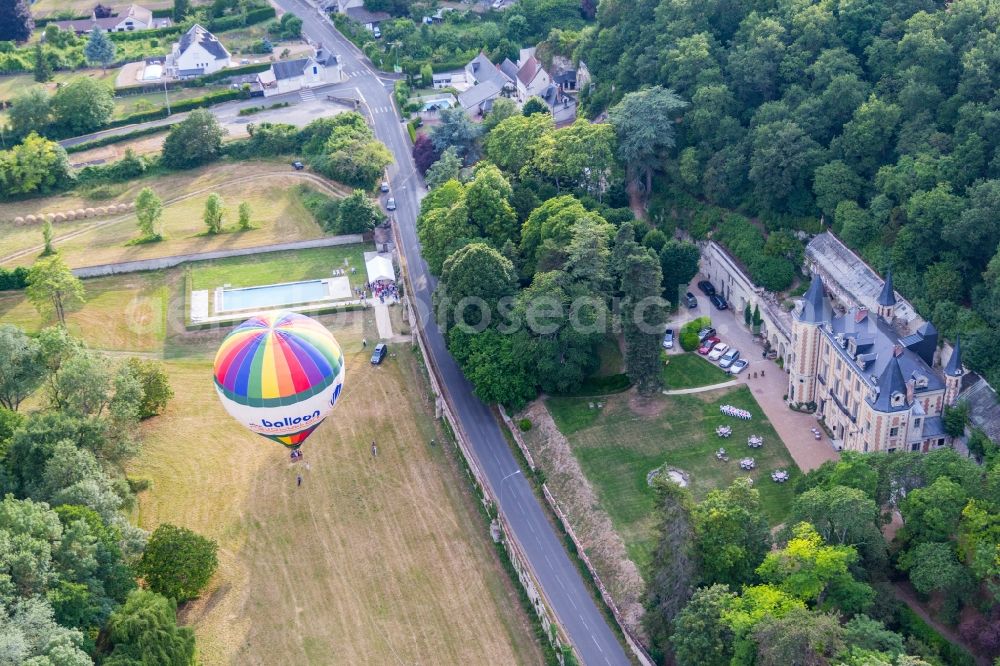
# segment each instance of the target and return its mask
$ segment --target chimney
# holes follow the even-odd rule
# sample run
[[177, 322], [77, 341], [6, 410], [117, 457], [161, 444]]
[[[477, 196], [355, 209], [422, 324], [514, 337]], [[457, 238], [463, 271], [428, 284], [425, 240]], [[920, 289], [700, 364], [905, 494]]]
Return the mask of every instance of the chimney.
[[904, 350], [902, 346], [897, 344], [896, 346], [895, 344], [893, 351], [893, 355], [894, 357], [898, 357], [902, 355]]
[[863, 322], [867, 317], [868, 313], [868, 309], [864, 307], [861, 307], [856, 310], [854, 320], [856, 324]]
[[906, 382], [906, 398], [907, 404], [912, 404], [914, 397], [914, 391], [915, 383], [913, 379], [911, 379]]

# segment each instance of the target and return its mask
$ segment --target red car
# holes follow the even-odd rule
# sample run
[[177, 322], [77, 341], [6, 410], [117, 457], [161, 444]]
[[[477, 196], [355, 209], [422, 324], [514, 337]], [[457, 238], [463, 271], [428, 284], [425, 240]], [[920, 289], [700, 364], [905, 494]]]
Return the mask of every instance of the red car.
[[719, 337], [714, 336], [704, 339], [701, 345], [697, 350], [699, 354], [703, 355], [707, 355], [711, 351], [713, 347], [721, 341]]

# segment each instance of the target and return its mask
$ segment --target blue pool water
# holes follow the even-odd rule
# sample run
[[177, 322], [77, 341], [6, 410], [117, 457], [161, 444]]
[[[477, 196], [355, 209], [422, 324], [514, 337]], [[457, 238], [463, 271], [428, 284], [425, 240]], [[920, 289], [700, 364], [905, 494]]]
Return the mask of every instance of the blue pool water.
[[256, 287], [227, 289], [222, 290], [221, 304], [215, 309], [223, 311], [243, 310], [257, 308], [265, 308], [303, 303], [328, 299], [328, 288], [325, 282], [321, 280], [313, 280]]

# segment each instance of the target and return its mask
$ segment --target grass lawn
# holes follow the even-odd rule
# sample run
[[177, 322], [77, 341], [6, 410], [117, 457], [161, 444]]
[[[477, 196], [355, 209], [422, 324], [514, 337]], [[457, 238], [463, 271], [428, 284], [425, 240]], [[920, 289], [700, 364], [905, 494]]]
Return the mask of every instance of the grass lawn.
[[358, 271], [348, 275], [353, 286], [360, 286], [366, 282], [363, 252], [371, 249], [367, 243], [351, 245], [281, 252], [191, 263], [192, 289], [214, 289], [228, 283], [234, 287], [245, 287], [330, 277], [333, 269], [346, 267], [357, 267]]
[[[569, 398], [548, 398], [546, 404], [560, 430], [567, 438], [586, 476], [594, 486], [604, 508], [624, 540], [630, 556], [643, 570], [647, 567], [655, 540], [656, 523], [654, 491], [646, 483], [646, 473], [666, 463], [689, 474], [690, 489], [697, 500], [713, 489], [724, 487], [737, 478], [749, 475], [738, 464], [740, 457], [751, 456], [757, 460], [757, 469], [749, 473], [760, 493], [765, 510], [772, 525], [780, 523], [786, 516], [793, 498], [792, 483], [776, 484], [770, 478], [770, 472], [780, 468], [790, 470], [794, 478], [798, 471], [786, 449], [747, 388], [743, 386], [690, 395], [668, 396], [658, 395], [642, 401], [631, 392], [608, 397], [603, 409], [590, 409], [591, 399]], [[724, 403], [750, 410], [755, 418], [748, 422], [721, 415], [718, 409]], [[764, 447], [752, 451], [745, 442], [751, 434], [763, 435]], [[733, 436], [723, 441], [714, 434], [717, 425], [732, 425]], [[728, 450], [731, 459], [726, 463], [716, 460], [714, 453], [721, 445]]]
[[[165, 271], [91, 279], [84, 282], [88, 300], [83, 306], [67, 314], [67, 327], [72, 334], [82, 338], [93, 348], [107, 350], [122, 350], [152, 353], [161, 352], [166, 337], [169, 290]], [[43, 321], [22, 292], [0, 292], [0, 321], [17, 325], [32, 333], [47, 325], [52, 325], [54, 321]]]
[[[85, 198], [87, 191], [75, 191], [58, 196], [0, 205], [0, 221], [28, 214], [64, 211], [133, 201], [141, 187], [150, 186], [165, 203], [161, 222], [164, 241], [137, 245], [128, 244], [138, 236], [135, 215], [110, 216], [56, 224], [54, 244], [71, 267], [84, 266], [223, 249], [249, 247], [321, 237], [325, 234], [302, 205], [294, 185], [304, 180], [284, 164], [260, 161], [220, 164], [190, 171], [162, 174], [108, 187], [100, 193], [107, 199], [94, 200]], [[41, 239], [41, 225], [1, 224], [0, 229], [0, 265], [26, 265], [33, 262]], [[251, 206], [254, 229], [247, 232], [230, 232], [211, 237], [203, 235], [205, 228], [202, 218], [204, 203], [213, 191], [222, 196], [227, 208], [226, 223], [231, 230], [235, 228], [239, 202], [247, 201]]]
[[[161, 90], [156, 92], [134, 95], [114, 97], [114, 105], [113, 120], [135, 113], [155, 110], [166, 106], [166, 101], [163, 91]], [[171, 104], [212, 93], [226, 90], [225, 86], [178, 88], [169, 91], [169, 99]]]
[[717, 384], [732, 380], [733, 376], [727, 373], [705, 358], [695, 353], [687, 353], [676, 355], [670, 355], [666, 357], [668, 361], [661, 372], [661, 378], [666, 389], [682, 389], [693, 388]]
[[[112, 88], [119, 68], [111, 68], [106, 71], [98, 68], [69, 71], [58, 71], [53, 73], [53, 79], [45, 84], [40, 84], [36, 82], [31, 72], [13, 75], [0, 76], [0, 100], [10, 100], [35, 86], [44, 86], [50, 93], [55, 91], [58, 85], [77, 78], [86, 77], [105, 82]], [[93, 3], [89, 3], [88, 12], [93, 10]]]
[[598, 352], [600, 359], [600, 365], [595, 375], [603, 377], [615, 375], [623, 372], [623, 359], [617, 339], [612, 336], [607, 336], [602, 342], [599, 348]]
[[[210, 355], [166, 363], [175, 395], [165, 414], [143, 425], [144, 450], [130, 467], [129, 473], [151, 479], [151, 489], [140, 495], [137, 521], [146, 529], [166, 521], [193, 529], [218, 541], [220, 568], [205, 594], [182, 611], [183, 621], [195, 627], [202, 663], [313, 664], [473, 663], [540, 664], [542, 660], [508, 578], [501, 570], [463, 475], [435, 420], [422, 369], [407, 345], [396, 346], [383, 366], [372, 367], [360, 338], [372, 336], [373, 324], [356, 317], [349, 324], [333, 329], [345, 350], [348, 377], [341, 403], [303, 448], [309, 467], [289, 464], [285, 449], [242, 429], [225, 413], [212, 390]], [[372, 439], [380, 445], [377, 460], [368, 453]], [[295, 475], [303, 475], [302, 487], [296, 487]]]

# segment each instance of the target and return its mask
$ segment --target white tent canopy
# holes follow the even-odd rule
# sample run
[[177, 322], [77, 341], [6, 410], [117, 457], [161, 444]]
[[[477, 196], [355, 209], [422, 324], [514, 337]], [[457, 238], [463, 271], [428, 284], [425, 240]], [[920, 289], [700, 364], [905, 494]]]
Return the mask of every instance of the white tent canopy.
[[388, 281], [395, 281], [395, 275], [391, 259], [387, 255], [371, 254], [373, 255], [366, 258], [366, 269], [369, 282], [375, 282], [379, 280]]

